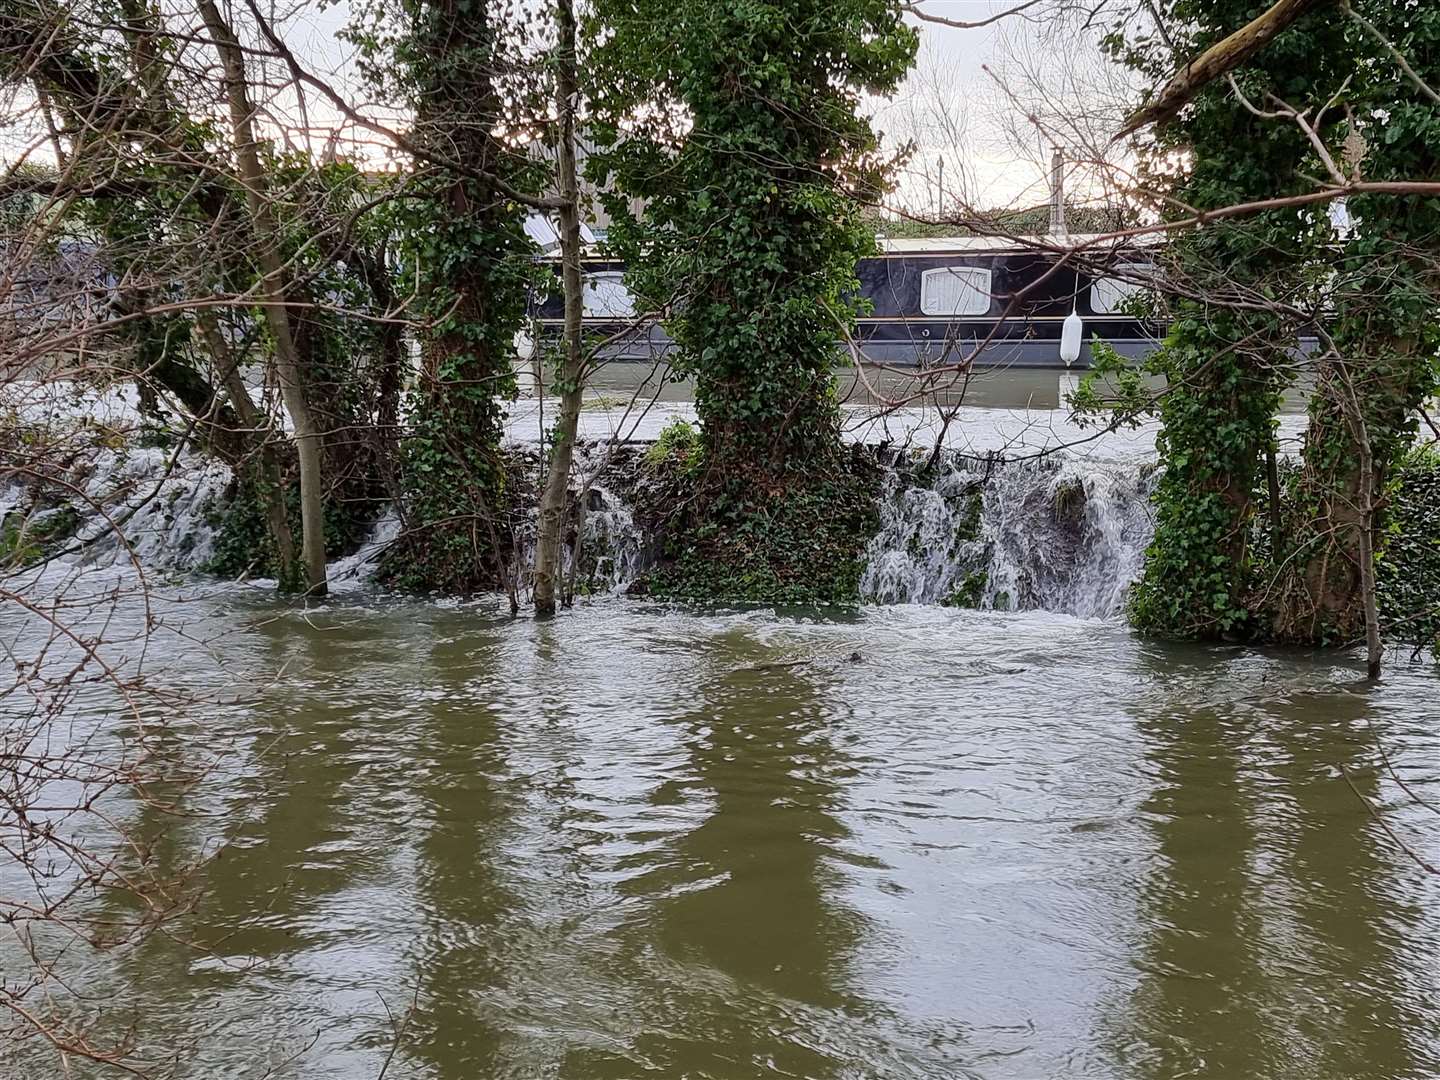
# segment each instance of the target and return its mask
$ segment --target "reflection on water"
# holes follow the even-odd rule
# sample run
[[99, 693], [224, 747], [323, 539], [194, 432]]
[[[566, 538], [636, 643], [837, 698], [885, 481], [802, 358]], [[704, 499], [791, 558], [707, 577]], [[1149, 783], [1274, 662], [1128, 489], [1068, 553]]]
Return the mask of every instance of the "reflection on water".
[[410, 823], [414, 831], [412, 875], [418, 910], [418, 940], [410, 947], [417, 1009], [409, 1046], [417, 1059], [429, 1063], [437, 1076], [454, 1075], [453, 1064], [464, 1061], [474, 1075], [500, 1076], [505, 1044], [505, 1028], [486, 1003], [506, 988], [506, 970], [525, 938], [523, 900], [507, 880], [506, 838], [522, 795], [511, 786], [502, 722], [478, 690], [492, 682], [497, 643], [483, 635], [459, 634], [438, 636], [430, 645], [427, 667], [440, 675], [411, 748], [415, 803]]
[[1267, 998], [1266, 973], [1261, 961], [1262, 939], [1256, 920], [1266, 903], [1250, 873], [1258, 858], [1260, 820], [1256, 779], [1241, 766], [1253, 717], [1230, 709], [1179, 704], [1157, 716], [1141, 715], [1138, 725], [1150, 744], [1148, 754], [1155, 786], [1141, 808], [1155, 844], [1139, 897], [1140, 934], [1134, 962], [1140, 978], [1120, 1022], [1128, 1037], [1119, 1051], [1136, 1076], [1246, 1076], [1254, 1063], [1270, 1060], [1280, 1050], [1268, 1038], [1264, 1011], [1253, 1006]]
[[710, 808], [704, 822], [680, 835], [656, 870], [636, 882], [637, 892], [658, 897], [652, 925], [635, 927], [662, 950], [666, 963], [682, 974], [680, 1000], [657, 1003], [658, 1021], [635, 1048], [638, 1057], [664, 1065], [664, 1075], [783, 1075], [831, 1077], [845, 1062], [817, 1036], [827, 1025], [826, 1012], [844, 1004], [845, 963], [858, 930], [855, 916], [839, 901], [835, 844], [848, 834], [836, 818], [842, 760], [834, 747], [827, 708], [801, 667], [771, 667], [772, 652], [740, 630], [718, 635], [709, 653], [695, 708], [678, 719], [688, 762], [686, 773], [655, 790], [651, 800], [665, 806], [702, 798]]
[[1142, 809], [1155, 845], [1140, 897], [1140, 933], [1135, 952], [1140, 981], [1119, 1010], [1117, 1052], [1127, 1075], [1150, 1080], [1178, 1077], [1419, 1077], [1436, 1075], [1436, 970], [1433, 965], [1436, 940], [1417, 902], [1434, 888], [1425, 871], [1388, 836], [1370, 809], [1400, 797], [1385, 813], [1403, 831], [1408, 818], [1424, 834], [1435, 829], [1394, 784], [1385, 785], [1386, 742], [1434, 737], [1433, 721], [1422, 715], [1419, 729], [1387, 724], [1363, 684], [1289, 685], [1263, 680], [1257, 693], [1212, 703], [1205, 698], [1228, 690], [1218, 677], [1252, 660], [1238, 659], [1222, 665], [1154, 646], [1141, 651], [1142, 664], [1194, 695], [1157, 713], [1137, 710], [1154, 786]]
[[[411, 1078], [922, 1078], [1421, 1077], [1440, 1073], [1440, 887], [1388, 837], [1361, 797], [1421, 856], [1440, 858], [1440, 820], [1405, 796], [1389, 769], [1423, 795], [1440, 780], [1432, 669], [1398, 667], [1380, 688], [1355, 687], [1356, 666], [1333, 658], [1150, 646], [1110, 624], [1052, 616], [891, 607], [840, 621], [773, 612], [717, 613], [607, 600], [544, 624], [506, 618], [487, 605], [431, 606], [358, 595], [307, 613], [228, 592], [167, 610], [193, 637], [156, 639], [177, 678], [226, 678], [227, 696], [175, 736], [185, 752], [217, 762], [180, 819], [143, 804], [123, 809], [165, 863], [183, 867], [223, 832], [232, 840], [202, 876], [204, 897], [181, 933], [94, 960], [75, 983], [123, 1006], [155, 1054], [176, 1053], [180, 1077], [373, 1078]], [[56, 1066], [38, 1045], [5, 1061], [5, 1080], [49, 1080]], [[190, 646], [211, 638], [214, 659]]]

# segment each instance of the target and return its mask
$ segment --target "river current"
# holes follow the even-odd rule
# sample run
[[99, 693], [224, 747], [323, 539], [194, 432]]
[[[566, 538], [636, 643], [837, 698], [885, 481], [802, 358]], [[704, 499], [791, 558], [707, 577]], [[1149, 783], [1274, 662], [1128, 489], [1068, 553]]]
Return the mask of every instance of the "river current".
[[[127, 662], [197, 696], [172, 716], [164, 738], [203, 773], [175, 815], [121, 792], [106, 813], [175, 867], [209, 854], [195, 912], [138, 945], [66, 956], [71, 987], [114, 1029], [135, 1021], [139, 1054], [186, 1078], [694, 1080], [942, 1078], [1419, 1078], [1440, 1075], [1440, 877], [1440, 769], [1434, 662], [1395, 653], [1382, 683], [1367, 686], [1354, 656], [1147, 643], [1112, 618], [896, 603], [851, 613], [698, 608], [600, 596], [549, 622], [510, 617], [495, 600], [424, 602], [389, 597], [360, 582], [307, 609], [274, 599], [267, 589], [164, 577], [154, 583], [148, 635], [138, 596], [115, 601], [106, 612]], [[79, 689], [69, 707], [70, 727], [123, 737], [124, 719], [102, 689]], [[0, 1077], [39, 1080], [60, 1075], [54, 1054], [34, 1038], [0, 1049]], [[2, 628], [13, 652], [37, 631], [10, 612]], [[1132, 570], [1105, 557], [1090, 572], [1107, 588]], [[20, 957], [7, 941], [0, 957], [11, 979]], [[104, 1074], [72, 1060], [74, 1075]]]

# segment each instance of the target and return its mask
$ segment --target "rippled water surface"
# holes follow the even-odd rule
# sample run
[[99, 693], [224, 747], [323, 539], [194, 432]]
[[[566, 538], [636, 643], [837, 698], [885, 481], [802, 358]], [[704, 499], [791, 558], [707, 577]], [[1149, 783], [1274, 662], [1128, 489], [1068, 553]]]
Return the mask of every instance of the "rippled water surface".
[[[142, 1016], [144, 1038], [179, 1053], [185, 1077], [683, 1078], [1420, 1077], [1440, 1075], [1440, 887], [1385, 829], [1424, 859], [1440, 860], [1440, 820], [1397, 784], [1440, 806], [1440, 748], [1433, 667], [1397, 659], [1382, 687], [1365, 688], [1348, 659], [1149, 645], [1107, 621], [896, 606], [840, 618], [777, 612], [707, 612], [606, 599], [547, 623], [510, 619], [486, 604], [439, 607], [356, 594], [309, 613], [236, 591], [172, 607], [149, 662], [183, 668], [234, 703], [208, 708], [177, 733], [222, 761], [195, 796], [195, 817], [175, 821], [132, 806], [129, 820], [180, 862], [218, 832], [210, 812], [243, 820], [206, 876], [206, 894], [182, 941], [161, 936], [92, 968], [89, 987]], [[53, 1059], [22, 1057], [6, 1076], [54, 1077]]]

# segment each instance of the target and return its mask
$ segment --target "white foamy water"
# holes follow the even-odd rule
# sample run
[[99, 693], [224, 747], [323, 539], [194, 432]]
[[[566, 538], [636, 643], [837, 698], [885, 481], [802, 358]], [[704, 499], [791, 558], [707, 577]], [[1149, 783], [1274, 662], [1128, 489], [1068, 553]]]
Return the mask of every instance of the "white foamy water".
[[880, 504], [881, 527], [869, 546], [861, 591], [866, 600], [879, 603], [944, 603], [991, 608], [1039, 609], [1087, 617], [1107, 617], [1119, 611], [1129, 585], [1138, 577], [1153, 528], [1149, 499], [1154, 470], [1131, 463], [1090, 463], [1071, 459], [981, 463], [952, 455], [942, 460], [936, 476], [918, 484], [906, 471], [892, 470], [886, 476]]
[[[842, 406], [842, 434], [847, 442], [929, 450], [939, 441], [947, 449], [972, 455], [1001, 454], [1013, 459], [1061, 454], [1083, 460], [1112, 461], [1153, 461], [1158, 423], [1151, 420], [1137, 427], [1108, 432], [1075, 423], [1068, 410], [964, 406], [956, 409], [947, 424], [942, 410], [932, 407], [913, 407], [885, 410], [867, 404]], [[599, 399], [580, 416], [579, 439], [590, 441], [653, 441], [667, 425], [681, 420], [696, 424], [698, 415], [692, 402], [661, 401], [633, 406], [610, 399]], [[512, 402], [506, 425], [506, 440], [519, 445], [539, 444], [543, 425], [553, 422], [553, 401], [543, 407], [533, 398]], [[1278, 437], [1284, 454], [1298, 451], [1306, 420], [1304, 414], [1283, 414], [1279, 419]]]
[[[936, 474], [920, 484], [893, 470], [883, 482], [880, 529], [869, 545], [861, 595], [872, 603], [956, 603], [1047, 610], [1090, 618], [1116, 614], [1140, 569], [1153, 526], [1148, 501], [1153, 479], [1155, 424], [1110, 433], [1079, 427], [1063, 409], [961, 407], [947, 414], [936, 408], [881, 409], [847, 404], [843, 419], [846, 440], [889, 448], [902, 458], [928, 455], [938, 440], [944, 447]], [[231, 477], [227, 467], [199, 454], [127, 447], [96, 450], [78, 471], [73, 506], [82, 520], [68, 554], [88, 566], [116, 565], [133, 557], [145, 566], [177, 571], [195, 571], [214, 553], [215, 525]], [[582, 414], [572, 491], [586, 491], [580, 546], [587, 590], [620, 591], [646, 569], [651, 547], [622, 492], [599, 475], [615, 442], [646, 442], [676, 420], [696, 420], [693, 403], [668, 401], [632, 406], [618, 397], [593, 399]], [[27, 421], [61, 427], [79, 422], [134, 436], [140, 424], [132, 393], [123, 389], [98, 392], [58, 384], [36, 387], [25, 408]], [[376, 522], [358, 551], [331, 564], [330, 583], [341, 588], [366, 584], [402, 527], [398, 515], [389, 511]], [[538, 447], [543, 423], [554, 417], [531, 397], [512, 403], [505, 436], [513, 446]], [[1282, 417], [1281, 444], [1293, 451], [1303, 430], [1303, 415]], [[518, 568], [528, 568], [533, 555], [533, 518], [520, 526]], [[23, 486], [11, 484], [0, 504], [6, 514], [25, 505]], [[566, 540], [563, 565], [569, 573], [574, 544]]]

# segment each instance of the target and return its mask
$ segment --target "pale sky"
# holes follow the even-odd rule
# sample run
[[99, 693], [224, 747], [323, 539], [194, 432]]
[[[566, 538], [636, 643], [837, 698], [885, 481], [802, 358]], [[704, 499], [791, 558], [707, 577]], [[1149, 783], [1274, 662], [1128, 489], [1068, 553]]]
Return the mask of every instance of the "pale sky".
[[[928, 213], [962, 199], [977, 207], [1038, 204], [1046, 199], [1048, 178], [1044, 166], [1050, 141], [1063, 144], [1077, 140], [1036, 131], [1022, 119], [1028, 110], [1043, 111], [1047, 102], [1072, 100], [1086, 91], [1075, 82], [1058, 90], [1036, 85], [1066, 78], [1068, 70], [1094, 52], [1070, 34], [1059, 50], [1043, 25], [1013, 17], [979, 29], [960, 29], [912, 20], [920, 27], [922, 42], [918, 65], [894, 101], [874, 103], [875, 120], [893, 144], [914, 141], [918, 150], [900, 177], [893, 202], [913, 212]], [[325, 75], [357, 105], [364, 106], [363, 91], [350, 63], [350, 46], [337, 37], [350, 18], [349, 0], [326, 4], [303, 0], [288, 9], [284, 22], [288, 39], [297, 54], [318, 73]], [[309, 151], [317, 154], [324, 148], [330, 128], [341, 126], [340, 151], [352, 153], [373, 139], [342, 124], [337, 113], [313, 94], [308, 96]], [[1015, 0], [924, 0], [926, 11], [955, 20], [976, 22], [1003, 10]], [[10, 159], [38, 133], [17, 128], [0, 134], [5, 157]], [[292, 99], [272, 102], [275, 112], [293, 119], [292, 139], [303, 146], [305, 137]], [[1035, 100], [1013, 101], [1016, 89], [1028, 85]], [[31, 159], [44, 161], [50, 155], [42, 149]]]
[[[1058, 145], [1073, 161], [1102, 157], [1113, 160], [1117, 151], [1106, 146], [1121, 117], [1134, 105], [1130, 76], [1100, 55], [1097, 30], [1083, 30], [1072, 20], [1030, 19], [1011, 16], [982, 28], [960, 29], [912, 19], [921, 28], [921, 46], [916, 66], [895, 100], [877, 108], [877, 121], [887, 134], [916, 141], [919, 150], [901, 178], [897, 200], [919, 212], [960, 199], [980, 208], [1036, 205], [1048, 199], [1050, 151]], [[925, 12], [958, 21], [977, 22], [1013, 7], [1016, 0], [924, 0]], [[1067, 189], [1074, 193], [1099, 193], [1098, 171], [1071, 166], [1067, 171]], [[1037, 116], [1040, 126], [1027, 122], [1027, 113]], [[916, 124], [915, 101], [923, 106]]]
[[[900, 179], [894, 201], [914, 211], [928, 212], [942, 196], [946, 204], [962, 196], [981, 206], [1029, 205], [1045, 201], [1049, 176], [1036, 163], [1049, 153], [1038, 133], [1026, 131], [1027, 153], [1017, 153], [1014, 136], [1007, 138], [1003, 128], [1014, 125], [1021, 112], [1002, 90], [1003, 69], [1012, 65], [1016, 44], [1035, 35], [1035, 25], [1013, 17], [980, 29], [960, 29], [909, 19], [920, 28], [922, 43], [918, 66], [894, 102], [876, 102], [876, 123], [896, 144], [913, 139], [919, 150]], [[343, 72], [348, 47], [335, 36], [350, 17], [347, 1], [323, 7], [311, 3], [298, 10], [291, 25], [297, 51], [319, 68]], [[925, 0], [926, 11], [958, 21], [977, 22], [1012, 7], [1015, 0]], [[945, 114], [948, 131], [914, 131], [914, 101], [921, 100], [928, 115]], [[315, 106], [312, 121], [328, 114]]]

